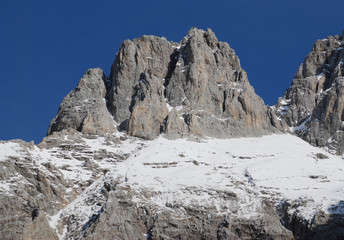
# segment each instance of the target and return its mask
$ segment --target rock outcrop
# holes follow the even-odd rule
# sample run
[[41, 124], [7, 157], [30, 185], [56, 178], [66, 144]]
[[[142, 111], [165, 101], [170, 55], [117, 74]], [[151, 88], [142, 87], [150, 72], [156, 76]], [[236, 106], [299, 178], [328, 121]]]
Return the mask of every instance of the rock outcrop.
[[[277, 119], [273, 110], [267, 107], [259, 96], [255, 94], [254, 90], [248, 81], [246, 72], [241, 68], [239, 59], [227, 43], [218, 41], [214, 33], [209, 29], [205, 31], [192, 28], [180, 43], [169, 42], [164, 38], [153, 36], [143, 36], [138, 39], [124, 41], [112, 66], [109, 79], [99, 70], [90, 70], [81, 80], [77, 88], [68, 95], [61, 104], [59, 112], [49, 128], [49, 133], [70, 128], [75, 129], [84, 133], [98, 134], [114, 132], [112, 116], [118, 126], [119, 130], [126, 130], [130, 135], [147, 139], [153, 139], [163, 132], [172, 138], [194, 135], [200, 137], [210, 136], [224, 138], [250, 136], [258, 136], [274, 133], [283, 132], [285, 127]], [[107, 103], [107, 109], [104, 103], [104, 97]]]
[[344, 151], [344, 126], [343, 124], [344, 116], [343, 112], [344, 108], [343, 88], [344, 84], [344, 44], [343, 37], [337, 36], [316, 41], [311, 52], [300, 66], [294, 78], [290, 88], [286, 92], [284, 96], [280, 98], [276, 106], [279, 117], [285, 120], [300, 137], [312, 144], [316, 146], [327, 147], [332, 153], [342, 154]]
[[107, 108], [105, 96], [107, 92], [106, 85], [109, 81], [100, 68], [88, 70], [80, 80], [76, 88], [67, 95], [63, 100], [61, 104], [57, 115], [51, 122], [48, 132], [49, 135], [56, 131], [61, 131], [65, 129], [73, 129], [86, 134], [103, 135], [107, 133], [111, 134], [116, 132], [116, 127], [112, 117]]
[[239, 59], [227, 43], [220, 42], [209, 28], [206, 32], [193, 27], [179, 44], [169, 42], [165, 39], [151, 36], [146, 36], [130, 41], [125, 41], [118, 53], [110, 75], [112, 86], [109, 103], [111, 111], [116, 121], [124, 127], [131, 135], [151, 139], [162, 133], [166, 133], [169, 137], [180, 137], [190, 134], [198, 136], [227, 137], [254, 136], [283, 131], [283, 127], [271, 124], [276, 122], [273, 115], [268, 114], [268, 109], [260, 97], [255, 94], [253, 89], [249, 83], [245, 71], [241, 68]]
[[344, 202], [339, 202], [336, 206], [332, 206], [327, 212], [320, 210], [316, 211], [312, 219], [308, 220], [304, 219], [299, 213], [296, 209], [301, 206], [306, 204], [299, 201], [294, 201], [290, 202], [283, 201], [279, 208], [279, 214], [286, 227], [292, 231], [295, 238], [298, 239], [313, 239], [317, 240], [328, 239], [342, 239], [344, 235], [344, 220], [342, 215], [335, 210], [343, 208]]
[[35, 158], [29, 151], [34, 149], [34, 145], [20, 140], [16, 140], [8, 143], [4, 142], [0, 142], [0, 146], [7, 145], [16, 145], [21, 154], [13, 154], [0, 161], [0, 193], [0, 233], [1, 239], [58, 239], [54, 230], [51, 230], [45, 214], [52, 214], [62, 207], [68, 197], [66, 195], [66, 190], [71, 184], [61, 177], [59, 170], [52, 164], [41, 165], [36, 163]]
[[[217, 213], [213, 208], [205, 209], [201, 206], [200, 207], [170, 206], [162, 211], [160, 206], [149, 205], [145, 206], [139, 205], [133, 201], [133, 197], [138, 193], [133, 194], [129, 188], [111, 190], [103, 210], [94, 221], [92, 225], [87, 231], [84, 238], [88, 240], [99, 239], [115, 239], [117, 238], [125, 240], [138, 239], [186, 239], [231, 239], [235, 240], [244, 239], [284, 239], [288, 240], [293, 239], [292, 233], [282, 226], [271, 204], [262, 203], [259, 209], [259, 216], [255, 219], [244, 219], [240, 217], [235, 217], [231, 214], [224, 215]], [[232, 200], [234, 205], [236, 200]], [[147, 191], [146, 195], [150, 195]]]

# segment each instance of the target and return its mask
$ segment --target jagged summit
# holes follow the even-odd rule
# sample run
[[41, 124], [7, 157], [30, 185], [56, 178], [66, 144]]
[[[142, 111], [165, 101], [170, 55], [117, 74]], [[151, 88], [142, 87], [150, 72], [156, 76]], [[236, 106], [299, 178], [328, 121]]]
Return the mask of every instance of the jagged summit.
[[[193, 27], [179, 43], [170, 42], [163, 38], [145, 35], [137, 39], [124, 41], [121, 46], [112, 65], [109, 79], [98, 69], [89, 71], [81, 80], [77, 88], [68, 95], [62, 102], [57, 117], [53, 121], [49, 129], [49, 133], [60, 130], [70, 128], [86, 133], [102, 134], [115, 132], [110, 120], [112, 117], [120, 130], [125, 130], [131, 135], [148, 139], [153, 139], [163, 132], [172, 138], [190, 135], [218, 137], [223, 138], [249, 136], [259, 136], [284, 131], [282, 125], [276, 118], [274, 112], [266, 106], [261, 98], [255, 94], [254, 90], [248, 81], [246, 72], [241, 68], [239, 59], [232, 48], [226, 43], [219, 41], [210, 29], [204, 31]], [[93, 88], [101, 89], [101, 93], [93, 90]], [[88, 85], [80, 83], [94, 81]], [[105, 102], [109, 111], [106, 111]]]
[[343, 154], [344, 148], [344, 127], [343, 123], [344, 119], [344, 87], [344, 49], [343, 51], [344, 44], [343, 37], [338, 36], [331, 36], [325, 39], [317, 40], [313, 46], [312, 50], [300, 66], [293, 80], [290, 88], [286, 90], [285, 95], [279, 99], [277, 106], [278, 111], [278, 115], [286, 121], [300, 137], [316, 146], [326, 146], [332, 153]]

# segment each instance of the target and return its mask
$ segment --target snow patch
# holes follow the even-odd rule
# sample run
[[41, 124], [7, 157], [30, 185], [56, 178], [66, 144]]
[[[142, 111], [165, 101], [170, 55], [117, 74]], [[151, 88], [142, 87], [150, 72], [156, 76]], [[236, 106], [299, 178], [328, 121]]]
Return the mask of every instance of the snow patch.
[[310, 116], [305, 120], [298, 126], [294, 127], [290, 127], [290, 130], [295, 133], [299, 134], [304, 132], [308, 129], [306, 125], [311, 119], [311, 116]]
[[317, 75], [316, 76], [318, 81], [320, 81], [321, 78], [324, 77], [324, 72], [321, 73]]

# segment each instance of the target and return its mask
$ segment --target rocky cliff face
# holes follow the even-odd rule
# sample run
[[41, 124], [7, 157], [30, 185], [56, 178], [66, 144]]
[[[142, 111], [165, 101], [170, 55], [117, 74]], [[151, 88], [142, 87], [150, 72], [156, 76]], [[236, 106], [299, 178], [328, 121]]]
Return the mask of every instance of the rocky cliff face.
[[79, 85], [62, 102], [58, 115], [53, 121], [49, 129], [49, 133], [70, 128], [86, 133], [97, 134], [110, 133], [114, 132], [112, 117], [121, 130], [126, 130], [130, 135], [147, 139], [153, 139], [163, 132], [172, 138], [192, 135], [202, 137], [206, 136], [223, 138], [249, 136], [260, 136], [264, 134], [283, 132], [285, 127], [277, 119], [274, 112], [266, 106], [261, 98], [255, 94], [254, 90], [248, 81], [246, 72], [241, 68], [239, 59], [227, 43], [220, 42], [209, 28], [207, 31], [192, 28], [180, 43], [170, 42], [163, 38], [152, 36], [143, 36], [138, 39], [124, 41], [116, 56], [109, 79], [99, 69], [91, 70], [81, 79]]
[[333, 153], [341, 154], [344, 152], [343, 123], [344, 117], [343, 113], [344, 103], [343, 93], [344, 75], [344, 44], [343, 37], [336, 36], [316, 41], [311, 52], [300, 66], [295, 76], [291, 86], [286, 92], [284, 96], [279, 99], [277, 106], [278, 115], [286, 121], [301, 138], [316, 146], [325, 146]]

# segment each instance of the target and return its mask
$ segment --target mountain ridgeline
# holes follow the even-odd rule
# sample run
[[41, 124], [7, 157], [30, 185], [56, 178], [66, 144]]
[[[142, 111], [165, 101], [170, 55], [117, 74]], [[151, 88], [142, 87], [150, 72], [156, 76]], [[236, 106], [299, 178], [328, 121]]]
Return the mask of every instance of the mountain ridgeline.
[[138, 39], [124, 41], [111, 68], [111, 73], [108, 79], [100, 69], [90, 69], [80, 81], [77, 87], [63, 100], [56, 118], [52, 122], [49, 129], [49, 135], [53, 132], [68, 128], [91, 134], [102, 134], [115, 132], [113, 118], [119, 131], [126, 130], [130, 135], [147, 139], [153, 139], [163, 132], [170, 138], [175, 138], [187, 136], [229, 138], [234, 137], [257, 136], [274, 133], [280, 133], [285, 131], [285, 124], [278, 120], [273, 110], [265, 105], [263, 101], [254, 91], [247, 78], [246, 72], [241, 68], [239, 59], [227, 43], [218, 41], [214, 33], [209, 29], [205, 31], [192, 28], [180, 43], [169, 42], [164, 38], [153, 36], [143, 36]]
[[76, 89], [67, 95], [61, 104], [57, 115], [50, 125], [48, 134], [65, 129], [72, 129], [88, 134], [102, 135], [119, 131], [125, 131], [130, 135], [147, 139], [153, 139], [163, 133], [170, 139], [189, 136], [226, 138], [257, 136], [292, 131], [313, 145], [327, 148], [333, 153], [342, 154], [344, 150], [344, 99], [342, 94], [344, 81], [343, 64], [344, 60], [343, 37], [337, 36], [316, 41], [311, 52], [300, 66], [290, 87], [274, 107], [268, 107], [254, 91], [248, 80], [246, 72], [241, 68], [239, 58], [227, 43], [219, 41], [210, 29], [205, 31], [193, 27], [179, 43], [170, 42], [164, 38], [153, 36], [143, 36], [137, 39], [124, 41], [117, 54], [108, 78], [101, 69], [90, 69], [80, 81]]
[[254, 91], [233, 49], [226, 43], [219, 41], [210, 29], [206, 31], [192, 28], [179, 43], [169, 42], [164, 38], [149, 36], [124, 41], [116, 55], [109, 78], [100, 68], [88, 70], [81, 79], [76, 88], [63, 99], [56, 116], [50, 124], [47, 136], [37, 145], [20, 140], [0, 141], [0, 239], [9, 239], [125, 239], [159, 240], [166, 239], [241, 239], [319, 239], [338, 240], [344, 237], [344, 208], [343, 181], [344, 163], [341, 155], [344, 150], [344, 43], [342, 35], [316, 41], [311, 52], [300, 66], [289, 88], [275, 106], [268, 107]]
[[276, 107], [278, 115], [287, 122], [288, 125], [293, 128], [295, 133], [303, 139], [313, 145], [321, 147], [326, 147], [330, 152], [341, 155], [344, 150], [344, 51], [344, 31], [342, 37], [336, 36], [316, 41], [311, 51], [299, 68], [293, 80], [290, 88], [286, 91], [284, 96], [280, 98]]

